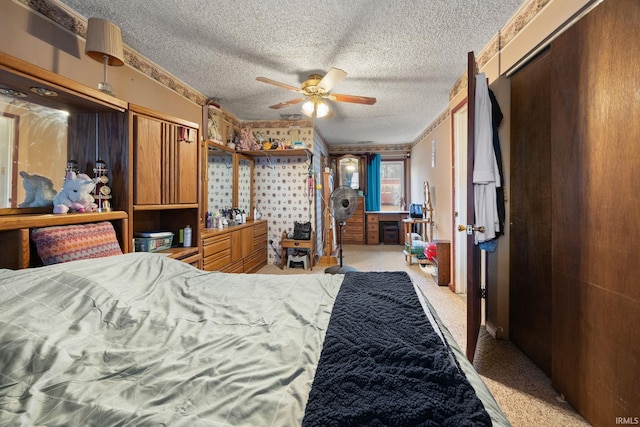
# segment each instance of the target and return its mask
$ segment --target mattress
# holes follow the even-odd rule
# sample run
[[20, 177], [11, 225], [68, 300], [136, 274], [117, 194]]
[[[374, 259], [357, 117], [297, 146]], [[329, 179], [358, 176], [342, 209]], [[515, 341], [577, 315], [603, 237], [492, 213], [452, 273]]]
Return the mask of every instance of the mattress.
[[[302, 421], [335, 302], [343, 280], [344, 275], [288, 275], [232, 274], [205, 272], [160, 254], [133, 253], [16, 271], [0, 270], [0, 425], [140, 425], [203, 426], [299, 426]], [[443, 340], [449, 342], [462, 369], [495, 425], [510, 425], [493, 398], [418, 289], [420, 303]]]

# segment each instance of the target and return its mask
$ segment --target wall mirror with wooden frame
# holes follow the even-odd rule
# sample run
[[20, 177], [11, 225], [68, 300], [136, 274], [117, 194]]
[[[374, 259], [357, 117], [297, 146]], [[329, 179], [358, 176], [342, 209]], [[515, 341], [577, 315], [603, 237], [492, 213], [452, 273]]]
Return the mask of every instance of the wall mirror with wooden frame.
[[[122, 159], [114, 158], [109, 146], [113, 139], [126, 138], [126, 123], [125, 112], [127, 103], [4, 54], [0, 54], [0, 214], [25, 213], [48, 213], [52, 211], [52, 203], [46, 202], [62, 188], [68, 160], [74, 160], [78, 165], [79, 172], [88, 173], [92, 178], [96, 160], [101, 159], [105, 161], [108, 168]], [[31, 197], [32, 191], [26, 192], [23, 175], [29, 181], [47, 181], [47, 194]], [[123, 192], [126, 185], [121, 178], [112, 188], [115, 197], [124, 197]], [[119, 200], [114, 199], [113, 207], [122, 209], [118, 204]]]
[[228, 209], [234, 206], [235, 182], [236, 178], [235, 151], [219, 144], [210, 141], [207, 143], [206, 162], [206, 166], [204, 169], [206, 173], [204, 197], [206, 198], [205, 205], [204, 214], [218, 212], [222, 209]]
[[253, 179], [254, 159], [238, 153], [236, 154], [237, 162], [237, 186], [235, 206], [246, 213], [248, 218], [253, 218], [253, 205], [252, 201], [253, 187]]
[[336, 169], [339, 186], [347, 186], [356, 190], [365, 190], [366, 183], [366, 179], [364, 170], [362, 157], [353, 155], [346, 155], [335, 159], [337, 164]]

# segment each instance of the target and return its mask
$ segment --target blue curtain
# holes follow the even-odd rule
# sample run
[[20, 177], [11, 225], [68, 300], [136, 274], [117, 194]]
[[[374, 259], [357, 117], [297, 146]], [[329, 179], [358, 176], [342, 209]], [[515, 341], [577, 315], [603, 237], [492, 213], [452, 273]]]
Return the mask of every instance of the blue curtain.
[[367, 156], [367, 193], [365, 197], [365, 211], [379, 211], [381, 207], [381, 181], [380, 174], [381, 156], [378, 154], [371, 154]]

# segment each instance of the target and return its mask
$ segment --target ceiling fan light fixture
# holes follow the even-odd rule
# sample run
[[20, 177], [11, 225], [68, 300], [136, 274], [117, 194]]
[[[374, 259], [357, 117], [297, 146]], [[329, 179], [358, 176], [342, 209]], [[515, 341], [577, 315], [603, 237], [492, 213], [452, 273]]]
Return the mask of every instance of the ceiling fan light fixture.
[[311, 99], [303, 104], [302, 108], [302, 112], [307, 116], [313, 118], [321, 118], [326, 116], [329, 112], [329, 107], [327, 103], [323, 100], [319, 99]]

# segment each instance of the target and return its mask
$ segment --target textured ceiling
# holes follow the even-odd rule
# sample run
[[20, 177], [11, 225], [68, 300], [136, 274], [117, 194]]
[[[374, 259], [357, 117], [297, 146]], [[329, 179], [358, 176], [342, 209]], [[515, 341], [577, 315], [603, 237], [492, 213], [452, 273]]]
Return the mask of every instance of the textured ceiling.
[[228, 0], [211, 2], [200, 0], [59, 0], [81, 16], [105, 18], [121, 27], [124, 43], [205, 96], [217, 100], [223, 108], [242, 120], [280, 119], [282, 114], [300, 114], [300, 104], [273, 111], [269, 106], [298, 97], [296, 93], [255, 81], [260, 76], [298, 87], [312, 73], [325, 74], [332, 66], [346, 71], [349, 75], [334, 87], [332, 92], [378, 98], [374, 106], [331, 102], [334, 118], [316, 120], [315, 124], [330, 145], [353, 144], [362, 141], [378, 144], [404, 144], [413, 142], [428, 125], [444, 111], [448, 104], [450, 88], [466, 70], [467, 51], [480, 52], [526, 0], [332, 0]]

